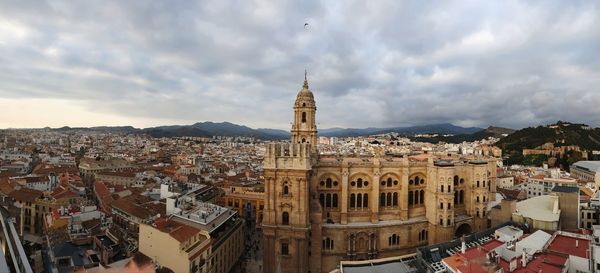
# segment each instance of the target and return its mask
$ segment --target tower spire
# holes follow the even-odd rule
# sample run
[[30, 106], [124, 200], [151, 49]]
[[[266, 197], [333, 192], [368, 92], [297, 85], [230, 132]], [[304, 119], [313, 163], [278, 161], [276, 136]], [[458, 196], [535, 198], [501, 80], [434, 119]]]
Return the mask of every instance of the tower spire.
[[307, 75], [307, 71], [305, 68], [305, 77], [303, 87], [304, 88], [308, 89], [309, 88], [308, 86]]

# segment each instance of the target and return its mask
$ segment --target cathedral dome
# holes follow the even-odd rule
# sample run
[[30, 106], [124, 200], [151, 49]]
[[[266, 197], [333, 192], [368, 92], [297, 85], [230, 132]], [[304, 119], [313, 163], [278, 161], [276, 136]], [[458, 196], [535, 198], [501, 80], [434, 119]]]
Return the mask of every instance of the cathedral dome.
[[314, 96], [312, 92], [309, 88], [307, 79], [305, 77], [304, 83], [302, 89], [298, 92], [295, 104], [295, 106], [300, 107], [304, 107], [308, 106], [311, 107], [315, 105]]

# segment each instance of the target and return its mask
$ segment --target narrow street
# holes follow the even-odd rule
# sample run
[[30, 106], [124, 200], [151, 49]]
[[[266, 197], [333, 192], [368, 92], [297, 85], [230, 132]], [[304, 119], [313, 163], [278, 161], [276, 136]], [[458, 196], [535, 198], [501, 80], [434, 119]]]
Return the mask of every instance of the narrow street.
[[260, 227], [255, 223], [253, 214], [247, 214], [246, 217], [245, 242], [245, 251], [242, 257], [242, 266], [241, 273], [257, 273], [262, 272], [262, 233]]

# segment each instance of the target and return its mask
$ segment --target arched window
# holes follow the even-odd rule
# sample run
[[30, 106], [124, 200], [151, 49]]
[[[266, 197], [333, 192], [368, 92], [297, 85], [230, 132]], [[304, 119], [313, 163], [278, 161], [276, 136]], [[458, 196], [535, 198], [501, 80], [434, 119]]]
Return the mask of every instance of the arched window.
[[325, 204], [325, 196], [322, 192], [319, 196], [319, 201], [322, 208], [324, 208]]
[[453, 180], [454, 186], [458, 186], [459, 181], [459, 177], [455, 175], [454, 178], [454, 182]]
[[350, 195], [350, 208], [355, 208], [355, 194], [353, 193], [351, 194]]
[[418, 205], [420, 201], [419, 198], [419, 191], [417, 190], [415, 191], [414, 192], [414, 204], [417, 205]]
[[380, 193], [380, 207], [384, 207], [386, 203], [385, 202], [385, 198], [386, 194], [384, 193]]
[[282, 215], [282, 225], [289, 225], [289, 213], [287, 212], [283, 212]]
[[420, 193], [420, 204], [424, 204], [424, 190], [421, 190]]
[[331, 188], [332, 186], [332, 182], [331, 178], [327, 178], [326, 181], [326, 186], [327, 188]]
[[333, 207], [336, 208], [338, 208], [338, 196], [337, 194], [333, 194], [333, 200], [332, 198], [333, 203]]
[[479, 203], [480, 202], [480, 198], [478, 195], [476, 198], [476, 202]]
[[454, 194], [454, 203], [455, 205], [458, 204], [459, 200], [459, 195], [458, 191], [455, 191]]
[[412, 206], [413, 204], [413, 193], [414, 192], [410, 191], [408, 193], [408, 202], [409, 206]]
[[396, 234], [392, 234], [389, 238], [388, 236], [388, 245], [391, 246], [396, 246], [400, 244], [400, 236]]
[[388, 192], [386, 198], [387, 196], [386, 201], [386, 206], [391, 206], [392, 204], [392, 194]]
[[451, 206], [451, 203], [447, 203], [447, 208], [449, 209], [453, 208]]
[[477, 187], [480, 187], [480, 181], [477, 181], [476, 184]]
[[332, 206], [331, 199], [331, 194], [327, 193], [326, 196], [325, 206], [328, 208], [330, 208]]
[[423, 230], [419, 232], [419, 241], [423, 241], [427, 240], [427, 230]]
[[393, 179], [389, 178], [387, 180], [387, 187], [391, 187], [392, 185], [392, 180]]
[[486, 202], [486, 198], [487, 197], [483, 196], [483, 202]]
[[302, 112], [302, 121], [300, 122], [305, 123], [306, 123], [306, 112]]
[[281, 246], [281, 254], [284, 255], [289, 255], [289, 250], [288, 243], [283, 243], [282, 241]]
[[289, 193], [288, 185], [287, 184], [283, 186], [283, 193], [284, 195], [288, 195]]
[[484, 184], [481, 186], [485, 188], [486, 186], [486, 181], [484, 180], [481, 182]]
[[444, 185], [441, 185], [440, 188], [440, 192], [442, 192], [443, 194], [444, 190]]
[[393, 194], [393, 206], [398, 206], [398, 194], [399, 193], [395, 192]]
[[357, 180], [357, 186], [358, 188], [362, 188], [363, 184], [363, 180], [360, 178], [358, 179]]
[[358, 208], [362, 208], [362, 194], [360, 193], [358, 193], [356, 199], [356, 204], [357, 202], [356, 207]]
[[329, 238], [326, 238], [322, 240], [322, 249], [330, 250], [334, 248], [334, 242], [333, 240]]
[[368, 199], [368, 195], [366, 192], [363, 196], [363, 206], [364, 208], [368, 208], [369, 206]]
[[464, 190], [461, 190], [459, 194], [459, 202], [460, 204], [464, 204]]

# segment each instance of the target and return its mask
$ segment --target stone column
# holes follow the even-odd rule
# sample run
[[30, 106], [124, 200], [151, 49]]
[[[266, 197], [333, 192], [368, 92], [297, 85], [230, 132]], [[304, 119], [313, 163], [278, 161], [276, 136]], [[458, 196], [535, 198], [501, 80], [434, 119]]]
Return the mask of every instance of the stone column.
[[376, 168], [373, 173], [374, 173], [373, 178], [372, 185], [370, 204], [371, 215], [370, 217], [371, 223], [378, 223], [379, 206], [379, 200], [380, 176], [380, 172], [379, 167], [376, 167]]
[[348, 222], [347, 218], [348, 206], [348, 174], [349, 176], [348, 167], [343, 165], [342, 170], [342, 182], [341, 187], [342, 185], [342, 190], [340, 198], [341, 204], [341, 224], [347, 224]]
[[274, 238], [270, 235], [265, 235], [263, 241], [263, 273], [274, 273], [275, 271], [275, 262], [277, 254], [275, 251], [276, 246], [274, 245], [275, 243]]
[[309, 260], [307, 256], [308, 255], [307, 242], [305, 239], [301, 239], [297, 238], [296, 240], [297, 248], [298, 265], [297, 268], [298, 268], [297, 272], [308, 272], [308, 266]]
[[401, 220], [408, 220], [408, 189], [409, 171], [408, 167], [404, 167], [406, 168], [401, 171], [400, 183], [401, 187], [399, 194], [399, 200], [400, 214]]

